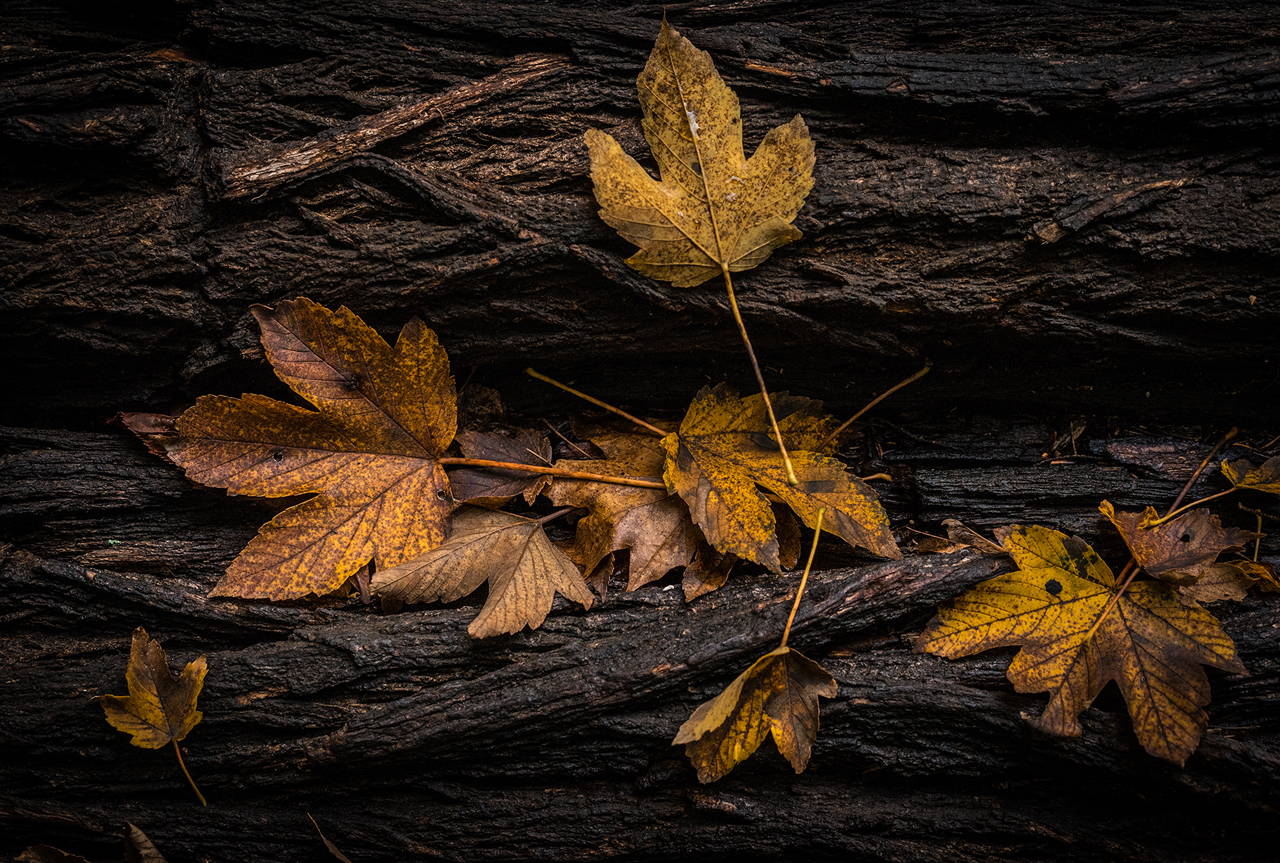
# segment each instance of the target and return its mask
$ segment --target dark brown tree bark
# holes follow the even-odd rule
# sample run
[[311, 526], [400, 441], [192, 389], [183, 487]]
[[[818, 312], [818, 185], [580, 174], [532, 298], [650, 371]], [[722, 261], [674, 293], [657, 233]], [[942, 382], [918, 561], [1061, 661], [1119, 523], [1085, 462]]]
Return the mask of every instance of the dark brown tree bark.
[[[415, 313], [440, 334], [466, 393], [497, 387], [513, 420], [563, 417], [579, 406], [520, 373], [529, 365], [638, 410], [678, 412], [704, 383], [754, 384], [720, 288], [678, 289], [642, 278], [621, 263], [631, 249], [596, 217], [581, 133], [602, 127], [645, 163], [634, 87], [664, 7], [603, 11], [591, 4], [190, 3], [10, 5], [0, 15], [0, 351], [4, 351], [0, 441], [0, 854], [44, 842], [100, 860], [116, 859], [122, 823], [140, 825], [172, 861], [325, 860], [306, 812], [352, 860], [553, 858], [971, 860], [1260, 860], [1275, 852], [1280, 795], [1280, 614], [1273, 594], [1214, 606], [1252, 676], [1214, 675], [1209, 734], [1184, 769], [1145, 756], [1113, 689], [1088, 711], [1082, 739], [1040, 739], [1020, 717], [1045, 699], [1012, 693], [1005, 652], [954, 663], [910, 653], [910, 642], [939, 603], [1011, 564], [970, 550], [883, 563], [827, 547], [793, 638], [839, 679], [808, 771], [797, 777], [768, 744], [726, 780], [701, 787], [671, 739], [684, 717], [778, 639], [796, 581], [740, 572], [720, 591], [686, 605], [666, 583], [619, 595], [587, 614], [560, 605], [539, 631], [473, 643], [464, 632], [475, 604], [383, 614], [358, 602], [268, 605], [208, 599], [219, 573], [278, 506], [196, 487], [107, 419], [120, 410], [177, 411], [204, 392], [284, 394], [264, 363], [248, 307], [300, 295], [353, 309], [389, 337]], [[1280, 15], [1270, 6], [1076, 4], [1062, 9], [907, 1], [853, 5], [754, 3], [666, 6], [669, 21], [711, 55], [742, 101], [748, 149], [772, 126], [802, 112], [818, 144], [815, 186], [797, 222], [805, 237], [741, 279], [740, 300], [771, 386], [819, 398], [844, 415], [931, 359], [933, 372], [874, 413], [846, 454], [863, 473], [892, 472], [882, 496], [904, 544], [956, 517], [976, 528], [1033, 521], [1085, 536], [1119, 568], [1124, 552], [1095, 507], [1167, 506], [1223, 431], [1241, 426], [1230, 456], [1275, 454], [1280, 386], [1276, 131], [1280, 117]], [[169, 752], [140, 751], [105, 723], [92, 695], [121, 691], [130, 632], [142, 624], [180, 661], [209, 654], [202, 721], [183, 748], [211, 807], [199, 809]], [[1223, 502], [1223, 519], [1253, 529], [1254, 518]], [[1192, 494], [1224, 487], [1212, 466]], [[1266, 539], [1261, 557], [1280, 563], [1280, 542]], [[1275, 497], [1241, 500], [1276, 515]]]

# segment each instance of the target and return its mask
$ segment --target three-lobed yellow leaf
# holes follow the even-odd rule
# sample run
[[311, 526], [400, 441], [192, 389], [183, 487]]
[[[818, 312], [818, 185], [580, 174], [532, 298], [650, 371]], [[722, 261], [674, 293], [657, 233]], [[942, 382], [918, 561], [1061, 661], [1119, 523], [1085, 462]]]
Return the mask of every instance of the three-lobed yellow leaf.
[[594, 130], [586, 132], [595, 191], [602, 219], [641, 250], [626, 261], [641, 273], [683, 287], [695, 286], [722, 274], [750, 269], [764, 261], [774, 249], [802, 236], [792, 223], [812, 185], [814, 147], [801, 116], [770, 131], [749, 160], [744, 157], [740, 109], [736, 95], [724, 84], [708, 55], [694, 46], [664, 21], [652, 53], [636, 84], [644, 115], [642, 127], [662, 177], [658, 183], [607, 134]]
[[1241, 674], [1248, 673], [1236, 655], [1232, 641], [1207, 611], [1183, 604], [1174, 588], [1157, 580], [1133, 582], [1108, 614], [1103, 615], [1118, 585], [1110, 569], [1083, 540], [1037, 526], [1013, 526], [1001, 538], [1019, 571], [983, 582], [938, 611], [914, 647], [952, 659], [999, 647], [1021, 646], [1006, 674], [1019, 693], [1048, 692], [1051, 700], [1034, 724], [1051, 735], [1080, 736], [1079, 717], [1109, 681], [1116, 681], [1127, 704], [1137, 738], [1149, 753], [1181, 765], [1195, 749], [1208, 721], [1202, 707], [1209, 702], [1209, 685], [1202, 664]]
[[697, 770], [699, 781], [707, 784], [721, 778], [756, 751], [770, 733], [779, 750], [799, 774], [806, 768], [819, 727], [818, 696], [833, 698], [838, 690], [834, 678], [816, 663], [791, 648], [780, 647], [756, 661], [716, 697], [699, 706], [679, 730], [672, 744], [686, 744], [686, 753]]
[[203, 717], [196, 704], [207, 670], [206, 656], [202, 655], [186, 665], [180, 676], [175, 679], [168, 665], [164, 650], [157, 641], [151, 639], [143, 628], [139, 627], [133, 634], [130, 657], [126, 671], [129, 696], [104, 695], [99, 698], [108, 722], [117, 729], [132, 735], [131, 744], [143, 748], [156, 749], [184, 739]]
[[828, 510], [822, 527], [849, 543], [893, 559], [902, 556], [890, 532], [888, 519], [873, 490], [837, 460], [817, 452], [835, 422], [820, 412], [820, 402], [779, 394], [773, 397], [780, 427], [800, 483], [796, 486], [789, 485], [760, 394], [742, 398], [725, 385], [703, 389], [690, 407], [678, 431], [662, 439], [667, 455], [664, 477], [670, 491], [683, 497], [695, 522], [716, 550], [760, 563], [776, 573], [782, 571], [776, 519], [769, 502], [756, 488], [762, 487], [775, 495], [812, 529], [821, 508]]
[[400, 603], [451, 602], [470, 594], [487, 581], [490, 589], [484, 606], [467, 630], [476, 639], [541, 626], [557, 592], [589, 609], [594, 599], [577, 566], [548, 540], [540, 522], [510, 513], [477, 508], [464, 511], [455, 516], [450, 536], [442, 544], [414, 560], [377, 571], [370, 584], [376, 594]]

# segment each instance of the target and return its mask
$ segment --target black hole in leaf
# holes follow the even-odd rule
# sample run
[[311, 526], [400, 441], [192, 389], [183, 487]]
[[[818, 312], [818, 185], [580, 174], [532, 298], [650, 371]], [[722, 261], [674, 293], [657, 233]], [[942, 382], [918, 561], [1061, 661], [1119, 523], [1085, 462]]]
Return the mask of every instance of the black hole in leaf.
[[1189, 533], [1184, 533], [1180, 538], [1180, 542], [1186, 543], [1190, 542], [1192, 538]]
[[1054, 579], [1051, 579], [1046, 582], [1045, 587], [1049, 593], [1055, 596], [1059, 595], [1063, 589], [1061, 583]]
[[276, 462], [281, 462], [284, 458], [284, 450], [277, 449], [272, 452], [270, 457]]

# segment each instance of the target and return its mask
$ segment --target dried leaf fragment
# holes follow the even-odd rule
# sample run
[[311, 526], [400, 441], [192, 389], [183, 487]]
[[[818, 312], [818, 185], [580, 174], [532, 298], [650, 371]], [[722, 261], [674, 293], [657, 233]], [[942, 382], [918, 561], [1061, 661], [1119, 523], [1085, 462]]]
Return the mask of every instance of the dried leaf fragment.
[[1230, 639], [1208, 612], [1182, 604], [1172, 586], [1156, 581], [1133, 582], [1108, 615], [1101, 617], [1117, 585], [1110, 569], [1083, 540], [1037, 526], [1015, 526], [1003, 532], [1002, 541], [1020, 570], [983, 582], [938, 611], [913, 649], [954, 659], [998, 647], [1021, 646], [1006, 674], [1019, 693], [1048, 692], [1051, 700], [1033, 725], [1057, 736], [1080, 736], [1079, 717], [1109, 681], [1115, 680], [1124, 696], [1137, 738], [1149, 753], [1181, 765], [1195, 749], [1208, 721], [1202, 707], [1209, 702], [1209, 685], [1202, 664], [1241, 674], [1247, 673]]
[[[548, 476], [511, 470], [465, 467], [449, 471], [449, 479], [454, 499], [459, 502], [494, 508], [501, 507], [517, 495], [521, 495], [527, 504], [532, 504], [534, 500], [552, 481]], [[456, 439], [465, 457], [510, 463], [548, 466], [552, 465], [552, 448], [546, 437], [530, 429], [516, 429], [510, 434], [464, 432], [457, 434]]]
[[[700, 536], [683, 501], [664, 491], [585, 481], [556, 478], [547, 496], [558, 506], [586, 507], [591, 512], [578, 522], [572, 558], [591, 573], [603, 558], [616, 550], [629, 549], [630, 557], [627, 591], [661, 578], [672, 569], [688, 564], [693, 558]], [[659, 441], [650, 435], [620, 434], [594, 436], [591, 441], [607, 456], [606, 460], [560, 460], [555, 466], [592, 473], [639, 478], [661, 477], [666, 455]]]
[[1202, 508], [1193, 509], [1166, 523], [1152, 527], [1144, 526], [1158, 520], [1158, 512], [1150, 506], [1143, 512], [1116, 512], [1109, 502], [1103, 501], [1098, 508], [1120, 532], [1138, 564], [1150, 575], [1173, 584], [1182, 585], [1193, 584], [1203, 578], [1220, 553], [1229, 549], [1239, 549], [1258, 535], [1235, 528], [1224, 528], [1218, 518]]
[[664, 21], [652, 53], [637, 82], [643, 114], [643, 130], [659, 169], [661, 181], [657, 183], [607, 134], [591, 129], [586, 136], [601, 219], [642, 250], [626, 261], [643, 274], [683, 287], [695, 286], [722, 273], [749, 270], [764, 261], [775, 248], [799, 238], [802, 234], [791, 224], [812, 186], [813, 144], [801, 116], [770, 131], [749, 160], [744, 157], [739, 100], [718, 75], [709, 55], [695, 47]]
[[534, 630], [542, 624], [557, 592], [588, 609], [594, 600], [580, 571], [568, 557], [550, 542], [538, 521], [502, 511], [471, 509], [456, 515], [450, 537], [442, 544], [412, 561], [377, 571], [372, 579], [373, 592], [401, 603], [454, 601], [471, 593], [487, 581], [490, 590], [483, 608], [467, 629], [474, 639], [521, 631], [526, 626]]
[[770, 502], [756, 489], [758, 485], [773, 493], [809, 527], [815, 527], [818, 509], [828, 509], [823, 528], [850, 543], [889, 558], [901, 557], [889, 529], [889, 521], [872, 488], [850, 474], [838, 460], [805, 449], [805, 445], [817, 446], [825, 421], [818, 421], [817, 403], [780, 394], [773, 397], [780, 427], [800, 483], [793, 487], [788, 483], [781, 457], [769, 434], [770, 427], [761, 395], [739, 398], [734, 390], [723, 385], [704, 389], [696, 397], [677, 432], [663, 439], [667, 457], [664, 478], [670, 491], [683, 497], [696, 523], [716, 550], [760, 563], [775, 572], [781, 572], [781, 552]]
[[779, 750], [791, 763], [797, 774], [805, 769], [818, 731], [819, 719], [818, 696], [833, 698], [838, 690], [834, 678], [816, 663], [791, 648], [780, 647], [756, 661], [717, 696], [698, 707], [677, 733], [672, 744], [686, 744], [686, 753], [697, 770], [700, 783], [709, 783], [721, 778], [753, 753], [770, 733]]
[[129, 696], [104, 695], [99, 698], [108, 722], [114, 727], [132, 735], [131, 743], [138, 747], [155, 749], [184, 739], [202, 718], [202, 713], [195, 708], [207, 669], [206, 657], [202, 655], [187, 665], [176, 680], [168, 666], [163, 648], [140, 627], [133, 634], [131, 652], [126, 672]]
[[237, 494], [272, 497], [314, 493], [312, 498], [281, 513], [264, 526], [230, 566], [213, 594], [279, 600], [330, 592], [372, 559], [386, 567], [417, 557], [444, 539], [451, 507], [447, 500], [448, 481], [438, 459], [452, 440], [456, 424], [456, 399], [446, 354], [432, 331], [415, 318], [404, 327], [394, 348], [346, 307], [334, 313], [306, 299], [251, 309], [261, 327], [263, 345], [278, 377], [317, 408], [316, 412], [254, 394], [236, 398], [206, 395], [176, 421], [178, 440], [167, 447], [168, 455], [195, 481]]
[[143, 831], [132, 823], [127, 823], [124, 835], [125, 847], [125, 863], [166, 863], [166, 860]]
[[1222, 472], [1235, 487], [1280, 494], [1280, 455], [1269, 459], [1260, 466], [1255, 467], [1249, 460], [1242, 458], [1232, 462], [1222, 461]]

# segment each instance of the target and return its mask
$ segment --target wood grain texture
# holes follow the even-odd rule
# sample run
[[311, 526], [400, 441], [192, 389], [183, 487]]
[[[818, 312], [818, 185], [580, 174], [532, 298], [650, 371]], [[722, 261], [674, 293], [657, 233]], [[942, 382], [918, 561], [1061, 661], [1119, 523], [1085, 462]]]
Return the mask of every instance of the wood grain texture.
[[[306, 608], [210, 600], [207, 591], [277, 505], [198, 488], [106, 421], [119, 410], [178, 412], [204, 393], [286, 395], [265, 364], [249, 307], [304, 295], [331, 308], [345, 303], [389, 338], [415, 314], [440, 334], [460, 382], [498, 388], [513, 417], [563, 416], [581, 406], [521, 374], [530, 365], [622, 406], [678, 415], [703, 384], [754, 385], [720, 288], [678, 289], [642, 278], [621, 263], [631, 249], [595, 215], [583, 132], [605, 130], [646, 164], [634, 87], [663, 15], [706, 52], [742, 101], [747, 148], [799, 111], [816, 141], [815, 185], [795, 224], [805, 234], [735, 286], [770, 386], [823, 400], [841, 418], [931, 359], [934, 371], [878, 409], [844, 453], [863, 475], [887, 471], [896, 481], [876, 486], [901, 541], [955, 517], [976, 529], [1033, 521], [1081, 535], [1112, 560], [1124, 550], [1095, 507], [1165, 506], [1226, 427], [1257, 448], [1275, 437], [1279, 317], [1276, 9], [1271, 5], [1081, 3], [1035, 10], [988, 2], [644, 4], [613, 10], [582, 2], [405, 4], [159, 1], [132, 8], [18, 1], [6, 6], [0, 61], [0, 410], [0, 720], [0, 854], [43, 842], [103, 860], [120, 857], [114, 832], [131, 820], [171, 859], [303, 861], [325, 856], [305, 813], [352, 859], [768, 859], [1253, 861], [1275, 849], [1280, 650], [1274, 597], [1215, 607], [1253, 676], [1213, 678], [1209, 735], [1182, 772], [1142, 755], [1118, 700], [1105, 691], [1078, 740], [1038, 739], [1018, 716], [1043, 700], [1012, 693], [999, 654], [952, 663], [908, 652], [934, 606], [1003, 565], [968, 553], [877, 563], [830, 546], [793, 639], [838, 679], [806, 774], [762, 751], [720, 783], [702, 788], [670, 740], [687, 715], [776, 642], [792, 582], [747, 574], [687, 606], [661, 581], [584, 614], [559, 603], [538, 632], [475, 643], [464, 632], [475, 608], [419, 609], [383, 617], [358, 605]], [[210, 672], [185, 757], [212, 805], [200, 811], [170, 757], [148, 758], [106, 725], [91, 695], [120, 690], [130, 632], [143, 624], [179, 662], [207, 651]], [[300, 155], [245, 184], [236, 171]]]

